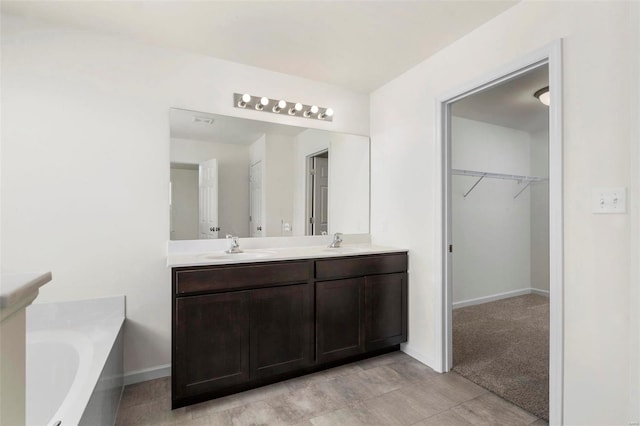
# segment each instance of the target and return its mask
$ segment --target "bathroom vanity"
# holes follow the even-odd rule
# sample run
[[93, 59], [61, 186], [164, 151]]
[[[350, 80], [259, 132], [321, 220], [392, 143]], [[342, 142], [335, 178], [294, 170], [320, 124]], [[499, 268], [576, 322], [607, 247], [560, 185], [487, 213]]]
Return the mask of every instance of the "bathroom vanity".
[[396, 349], [407, 340], [407, 251], [371, 247], [356, 251], [345, 249], [327, 250], [326, 246], [251, 256], [223, 258], [200, 256], [193, 261], [174, 261], [172, 265], [172, 408], [179, 407], [256, 387]]

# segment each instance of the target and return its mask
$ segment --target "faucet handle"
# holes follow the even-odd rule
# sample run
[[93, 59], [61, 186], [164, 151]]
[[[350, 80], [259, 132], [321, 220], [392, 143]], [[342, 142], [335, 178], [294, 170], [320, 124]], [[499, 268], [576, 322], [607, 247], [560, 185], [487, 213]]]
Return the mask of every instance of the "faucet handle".
[[328, 246], [331, 248], [338, 248], [342, 242], [343, 241], [342, 238], [343, 234], [338, 232], [334, 234], [332, 243]]

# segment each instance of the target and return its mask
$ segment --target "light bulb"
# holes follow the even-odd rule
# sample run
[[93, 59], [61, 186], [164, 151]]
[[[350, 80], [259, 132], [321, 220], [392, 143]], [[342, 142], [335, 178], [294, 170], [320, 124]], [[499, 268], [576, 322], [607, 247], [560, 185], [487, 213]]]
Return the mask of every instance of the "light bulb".
[[303, 107], [301, 103], [296, 103], [295, 105], [288, 110], [288, 114], [291, 115], [296, 115], [297, 112], [301, 111]]
[[269, 99], [266, 97], [262, 97], [260, 100], [260, 105], [261, 103], [264, 107], [265, 106], [269, 104]]
[[248, 94], [243, 94], [242, 97], [242, 101], [246, 103], [250, 102], [251, 98], [252, 97]]
[[286, 107], [287, 103], [286, 101], [282, 100], [280, 100], [277, 104], [273, 106], [272, 111], [275, 113], [280, 113], [280, 111]]
[[326, 117], [330, 117], [333, 115], [333, 111], [331, 108], [327, 108], [324, 112], [319, 114], [318, 117], [318, 118], [322, 120], [326, 118]]
[[317, 114], [319, 110], [319, 108], [315, 105], [313, 105], [312, 107], [311, 105], [310, 112], [313, 114]]

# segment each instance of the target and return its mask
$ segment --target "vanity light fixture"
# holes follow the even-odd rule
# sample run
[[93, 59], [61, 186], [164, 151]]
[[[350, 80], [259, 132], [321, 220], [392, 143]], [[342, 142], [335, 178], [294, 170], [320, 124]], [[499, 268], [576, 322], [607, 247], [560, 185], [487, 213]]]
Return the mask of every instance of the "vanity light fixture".
[[547, 86], [539, 90], [534, 93], [534, 97], [538, 99], [541, 103], [547, 106], [551, 105], [550, 104], [550, 97], [549, 86]]
[[234, 93], [234, 106], [238, 108], [247, 109], [278, 114], [286, 114], [299, 117], [328, 121], [332, 121], [333, 114], [334, 112], [332, 108], [325, 108], [314, 105], [307, 105], [297, 102], [289, 102], [285, 100], [278, 100], [265, 97], [253, 96], [246, 94]]

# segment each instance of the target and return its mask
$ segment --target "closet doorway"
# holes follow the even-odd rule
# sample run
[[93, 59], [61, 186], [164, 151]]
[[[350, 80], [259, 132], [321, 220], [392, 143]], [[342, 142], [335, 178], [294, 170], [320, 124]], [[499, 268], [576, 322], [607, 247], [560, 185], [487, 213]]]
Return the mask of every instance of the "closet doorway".
[[[563, 285], [563, 239], [562, 104], [562, 41], [558, 40], [503, 67], [438, 97], [436, 113], [439, 159], [435, 165], [440, 179], [441, 197], [436, 198], [436, 205], [442, 209], [438, 220], [441, 227], [441, 239], [436, 242], [436, 253], [442, 266], [441, 270], [442, 284], [438, 289], [441, 306], [436, 327], [438, 348], [441, 358], [441, 371], [446, 372], [454, 369], [453, 342], [453, 315], [454, 299], [454, 266], [459, 247], [453, 238], [453, 194], [454, 180], [465, 179], [471, 180], [471, 186], [466, 186], [461, 196], [464, 203], [465, 198], [477, 197], [478, 190], [487, 190], [482, 185], [493, 182], [516, 185], [517, 191], [510, 194], [511, 199], [518, 202], [523, 195], [530, 198], [531, 186], [548, 185], [548, 225], [549, 252], [547, 260], [549, 267], [549, 319], [548, 394], [548, 416], [550, 424], [563, 424], [563, 308], [564, 304]], [[486, 170], [466, 170], [459, 163], [454, 176], [452, 162], [453, 152], [452, 133], [453, 111], [457, 102], [505, 84], [542, 67], [547, 67], [550, 102], [547, 112], [548, 122], [548, 183], [527, 183], [522, 176], [533, 182], [535, 176], [531, 171], [515, 173]], [[465, 174], [464, 170], [474, 172], [493, 172], [493, 176]], [[477, 160], [488, 161], [487, 152], [480, 152]], [[521, 99], [535, 100], [529, 92]], [[514, 363], [514, 358], [505, 357], [506, 362]], [[527, 382], [527, 377], [521, 377], [515, 381]], [[500, 340], [495, 340], [494, 347], [500, 346]], [[469, 298], [482, 301], [482, 296]], [[493, 273], [503, 270], [499, 265]], [[484, 252], [489, 251], [490, 247], [483, 247]], [[490, 244], [495, 244], [498, 239], [493, 239]], [[489, 206], [496, 209], [495, 203]]]
[[548, 66], [544, 64], [518, 76], [452, 103], [450, 111], [450, 182], [452, 251], [452, 336], [453, 370], [540, 418], [548, 420], [549, 350], [549, 108], [536, 97], [549, 86]]

